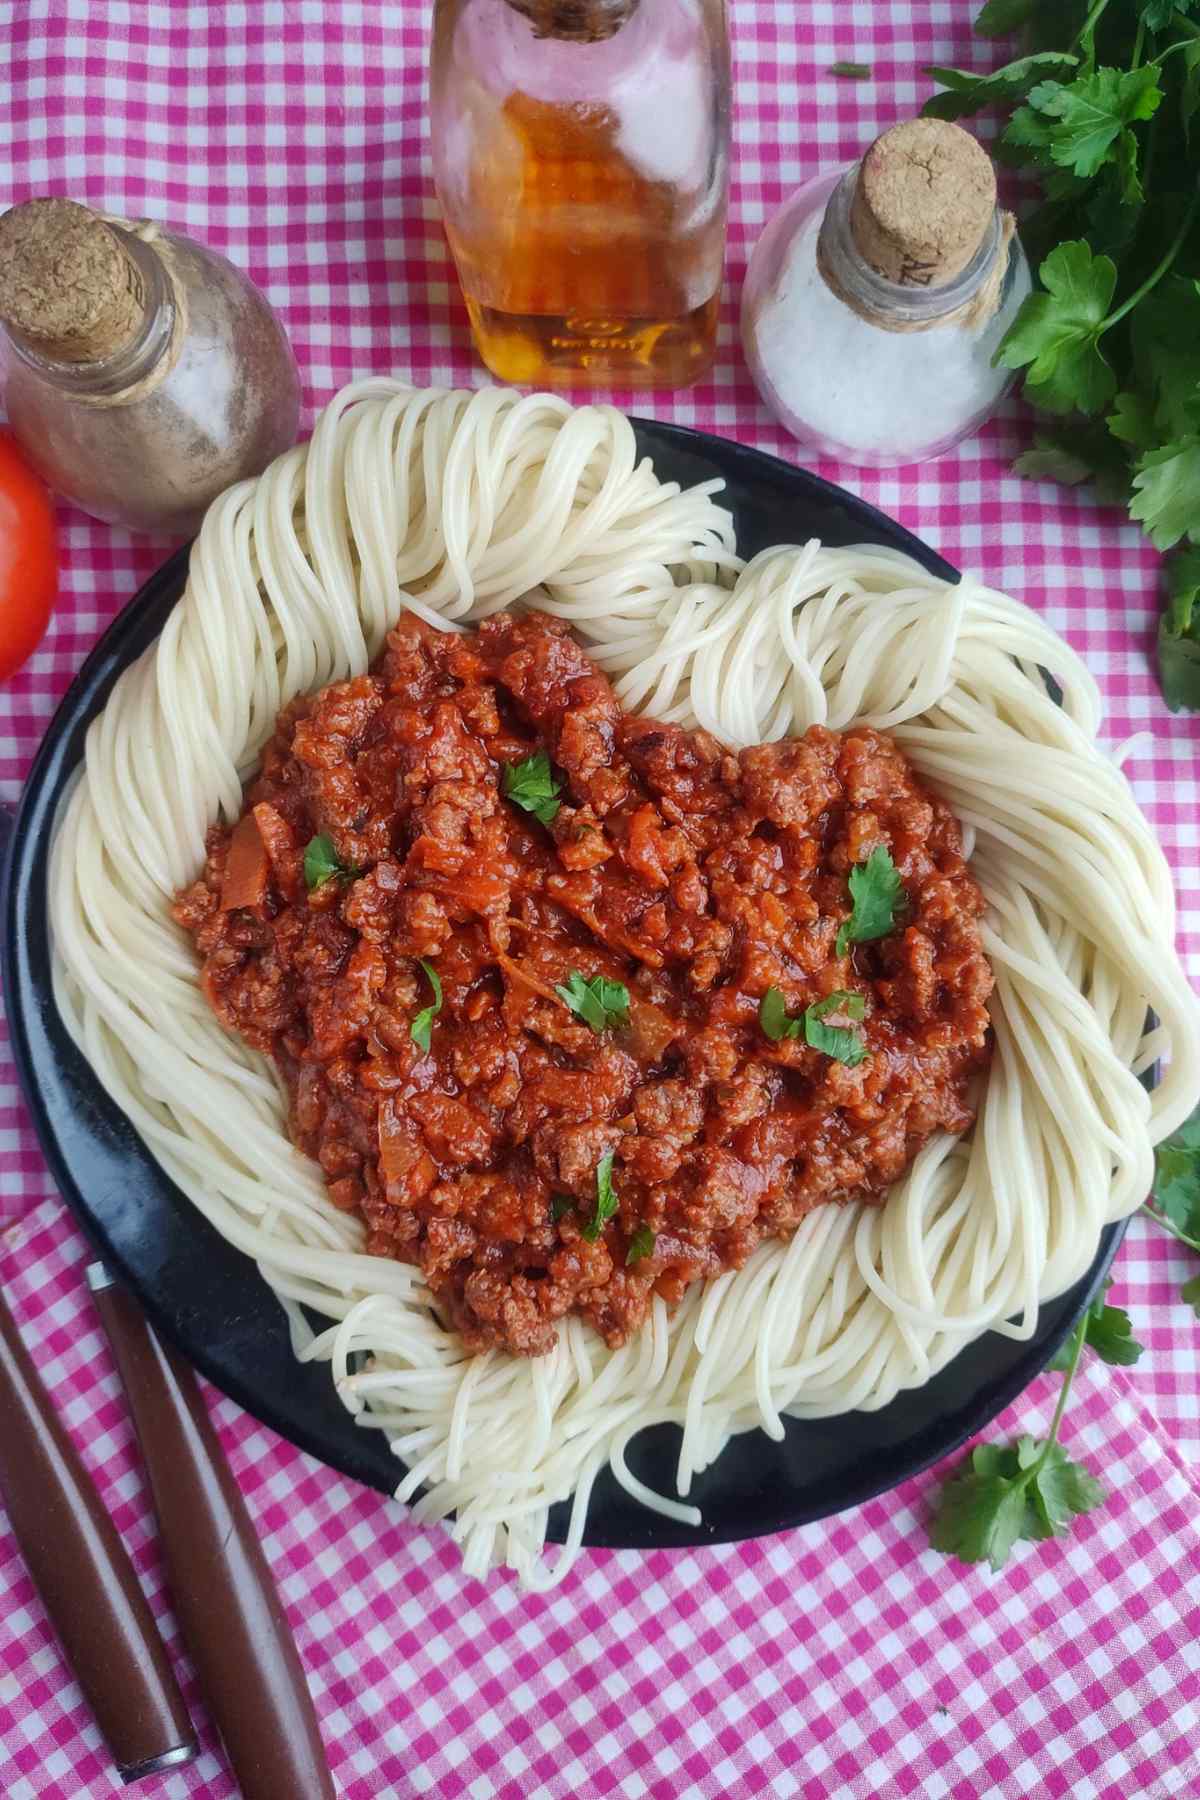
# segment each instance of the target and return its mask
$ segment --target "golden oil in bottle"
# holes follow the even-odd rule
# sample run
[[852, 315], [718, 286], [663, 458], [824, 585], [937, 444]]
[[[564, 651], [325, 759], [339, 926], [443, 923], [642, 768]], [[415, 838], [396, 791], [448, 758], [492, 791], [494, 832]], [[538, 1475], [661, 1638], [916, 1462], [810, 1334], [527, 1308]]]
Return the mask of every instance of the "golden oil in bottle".
[[706, 371], [714, 352], [724, 247], [728, 159], [728, 51], [721, 0], [437, 0], [432, 78], [435, 172], [448, 235], [481, 358], [496, 377], [523, 385], [646, 387], [684, 385]]

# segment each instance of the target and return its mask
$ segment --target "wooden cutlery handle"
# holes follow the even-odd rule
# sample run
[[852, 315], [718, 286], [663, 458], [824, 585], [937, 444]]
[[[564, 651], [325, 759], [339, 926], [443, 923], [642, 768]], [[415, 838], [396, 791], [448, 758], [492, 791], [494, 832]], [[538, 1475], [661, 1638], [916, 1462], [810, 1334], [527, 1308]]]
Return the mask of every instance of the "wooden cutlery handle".
[[27, 1567], [85, 1697], [125, 1782], [191, 1761], [197, 1748], [189, 1717], [156, 1626], [125, 1548], [42, 1384], [5, 1301], [0, 1296], [0, 1497]]
[[245, 1800], [335, 1800], [335, 1791], [297, 1649], [255, 1529], [219, 1444], [190, 1366], [156, 1338], [136, 1302], [96, 1265], [88, 1271], [89, 1284], [120, 1369], [151, 1488], [175, 1613]]

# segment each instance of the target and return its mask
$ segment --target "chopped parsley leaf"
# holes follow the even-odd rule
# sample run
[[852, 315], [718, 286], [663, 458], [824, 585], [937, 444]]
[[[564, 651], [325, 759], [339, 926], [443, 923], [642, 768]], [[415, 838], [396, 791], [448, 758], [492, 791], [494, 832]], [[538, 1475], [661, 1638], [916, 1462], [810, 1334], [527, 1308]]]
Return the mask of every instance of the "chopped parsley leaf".
[[569, 1009], [579, 1015], [597, 1035], [611, 1027], [625, 1027], [629, 1021], [630, 994], [622, 983], [610, 981], [599, 974], [587, 981], [578, 970], [571, 970], [566, 985], [557, 984], [555, 991]]
[[896, 913], [902, 909], [907, 899], [899, 873], [888, 850], [877, 845], [865, 863], [851, 869], [848, 881], [853, 910], [849, 918], [840, 925], [836, 941], [836, 954], [843, 957], [851, 943], [870, 941], [887, 935], [893, 928]]
[[637, 1227], [629, 1242], [625, 1262], [628, 1267], [651, 1256], [655, 1250], [656, 1234], [649, 1226], [643, 1223]]
[[361, 872], [356, 866], [341, 862], [337, 854], [332, 840], [327, 834], [312, 837], [305, 849], [303, 867], [305, 882], [309, 891], [315, 890], [334, 878], [355, 879]]
[[599, 1238], [604, 1225], [615, 1215], [618, 1207], [618, 1197], [612, 1185], [612, 1174], [614, 1153], [609, 1150], [599, 1161], [596, 1172], [597, 1203], [593, 1217], [583, 1228], [582, 1235], [588, 1242], [596, 1242]]
[[539, 750], [518, 763], [505, 765], [502, 780], [502, 793], [516, 805], [535, 816], [543, 825], [550, 825], [559, 810], [560, 784], [554, 779], [548, 754], [543, 750]]
[[862, 1033], [851, 1026], [842, 1027], [824, 1023], [829, 1013], [840, 1012], [856, 1022], [864, 1017], [865, 1001], [863, 994], [839, 990], [807, 1008], [803, 1020], [805, 1040], [809, 1046], [852, 1068], [862, 1062], [868, 1054]]
[[862, 994], [839, 990], [808, 1006], [801, 1017], [789, 1017], [781, 990], [772, 986], [760, 1001], [759, 1020], [765, 1035], [774, 1042], [802, 1036], [809, 1046], [849, 1066], [855, 1066], [866, 1058], [867, 1051], [861, 1032], [850, 1026], [829, 1025], [825, 1022], [829, 1014], [840, 1011], [856, 1022], [865, 1015], [865, 999]]
[[420, 1011], [414, 1018], [410, 1027], [411, 1038], [424, 1053], [428, 1054], [431, 1046], [431, 1034], [433, 1018], [443, 1009], [443, 991], [439, 976], [430, 962], [421, 957], [420, 964], [430, 983], [434, 996], [434, 1002]]

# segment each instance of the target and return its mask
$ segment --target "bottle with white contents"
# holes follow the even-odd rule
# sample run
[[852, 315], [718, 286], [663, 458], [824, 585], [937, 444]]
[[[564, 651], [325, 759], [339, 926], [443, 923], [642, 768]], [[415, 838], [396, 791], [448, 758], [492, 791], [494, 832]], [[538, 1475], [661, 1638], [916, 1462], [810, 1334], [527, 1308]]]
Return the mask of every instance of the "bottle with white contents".
[[800, 189], [765, 228], [751, 259], [743, 294], [742, 333], [747, 359], [762, 400], [791, 433], [823, 455], [861, 464], [886, 466], [940, 455], [979, 427], [993, 410], [1014, 377], [992, 363], [994, 354], [1032, 284], [1011, 214], [997, 207], [995, 172], [983, 148], [961, 127], [936, 119], [915, 119], [898, 125], [879, 137], [858, 164], [817, 178]]

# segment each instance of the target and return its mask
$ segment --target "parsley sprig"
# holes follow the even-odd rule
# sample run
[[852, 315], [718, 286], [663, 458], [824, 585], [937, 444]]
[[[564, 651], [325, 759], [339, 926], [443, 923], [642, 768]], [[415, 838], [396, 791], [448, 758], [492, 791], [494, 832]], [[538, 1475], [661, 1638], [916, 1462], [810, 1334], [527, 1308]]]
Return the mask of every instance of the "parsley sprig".
[[962, 1467], [941, 1489], [929, 1530], [931, 1546], [966, 1563], [988, 1561], [995, 1572], [1002, 1568], [1018, 1539], [1039, 1540], [1068, 1534], [1074, 1518], [1096, 1507], [1105, 1497], [1104, 1489], [1085, 1466], [1070, 1459], [1057, 1440], [1071, 1384], [1086, 1344], [1109, 1364], [1135, 1363], [1143, 1349], [1132, 1337], [1127, 1313], [1107, 1305], [1103, 1292], [1086, 1310], [1052, 1366], [1065, 1373], [1047, 1438], [1040, 1442], [1027, 1435], [1012, 1445], [978, 1444]]
[[851, 869], [848, 880], [852, 909], [851, 915], [839, 927], [835, 947], [838, 957], [844, 956], [851, 943], [870, 941], [886, 935], [893, 929], [896, 913], [902, 909], [907, 899], [900, 875], [888, 850], [878, 845], [865, 862]]
[[809, 1046], [848, 1066], [858, 1066], [868, 1054], [862, 1033], [853, 1026], [829, 1025], [826, 1021], [830, 1014], [841, 1013], [851, 1020], [861, 1021], [865, 1014], [865, 999], [863, 994], [839, 990], [808, 1006], [800, 1017], [788, 1016], [783, 991], [772, 985], [763, 996], [759, 1008], [759, 1022], [764, 1033], [773, 1043], [802, 1036]]
[[522, 761], [504, 766], [502, 778], [502, 793], [517, 806], [536, 817], [542, 824], [549, 825], [559, 811], [561, 784], [554, 778], [548, 754], [542, 749]]
[[566, 984], [556, 984], [555, 991], [569, 1009], [583, 1019], [597, 1035], [611, 1028], [623, 1028], [629, 1024], [630, 994], [624, 984], [609, 980], [599, 975], [586, 980], [578, 970], [570, 970]]
[[432, 1022], [442, 1009], [443, 1003], [442, 985], [437, 971], [428, 960], [420, 958], [420, 964], [431, 986], [434, 997], [433, 1003], [419, 1011], [412, 1020], [410, 1027], [411, 1038], [424, 1053], [428, 1054], [431, 1046]]
[[1195, 178], [1200, 140], [1200, 25], [1194, 0], [989, 0], [975, 23], [982, 37], [1023, 30], [1027, 52], [988, 73], [937, 67], [929, 71], [945, 88], [927, 103], [925, 112], [955, 119], [996, 104], [1009, 113], [997, 152], [1033, 172], [1042, 185], [1042, 203], [1021, 222], [1022, 239], [1038, 269], [1040, 289], [1026, 299], [996, 354], [999, 362], [1024, 373], [1024, 392], [1050, 419], [1015, 465], [1020, 474], [1072, 483], [1093, 479], [1101, 500], [1125, 506], [1167, 560], [1165, 609], [1159, 626], [1158, 661], [1164, 695], [1170, 708], [1200, 710], [1200, 584], [1194, 552], [1178, 546], [1200, 544], [1200, 282], [1200, 193]]
[[618, 1208], [618, 1197], [612, 1183], [614, 1152], [608, 1151], [599, 1161], [596, 1171], [596, 1206], [592, 1217], [583, 1228], [581, 1234], [588, 1242], [596, 1242], [600, 1237], [603, 1227], [615, 1214]]

